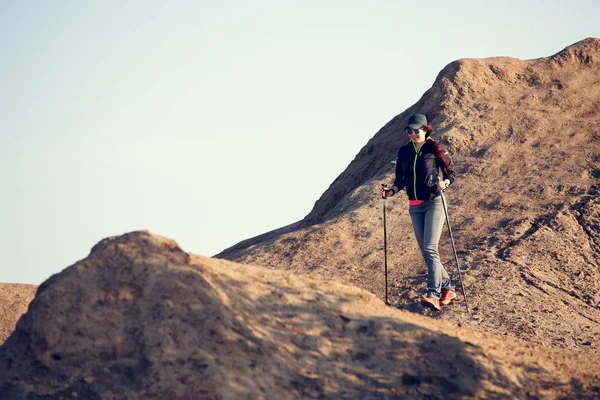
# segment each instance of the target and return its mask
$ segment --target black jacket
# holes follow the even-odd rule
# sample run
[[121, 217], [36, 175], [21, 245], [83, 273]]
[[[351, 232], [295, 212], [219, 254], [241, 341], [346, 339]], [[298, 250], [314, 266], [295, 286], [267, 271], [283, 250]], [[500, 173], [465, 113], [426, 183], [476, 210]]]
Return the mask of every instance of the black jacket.
[[394, 185], [398, 190], [406, 189], [409, 200], [430, 200], [439, 195], [437, 188], [437, 182], [446, 179], [450, 180], [451, 185], [454, 181], [454, 173], [452, 169], [453, 164], [450, 156], [447, 150], [444, 154], [445, 159], [450, 166], [450, 170], [447, 174], [442, 172], [442, 179], [439, 178], [439, 173], [442, 169], [442, 164], [435, 154], [433, 145], [429, 139], [420, 147], [418, 154], [412, 141], [399, 148], [396, 166], [396, 175]]

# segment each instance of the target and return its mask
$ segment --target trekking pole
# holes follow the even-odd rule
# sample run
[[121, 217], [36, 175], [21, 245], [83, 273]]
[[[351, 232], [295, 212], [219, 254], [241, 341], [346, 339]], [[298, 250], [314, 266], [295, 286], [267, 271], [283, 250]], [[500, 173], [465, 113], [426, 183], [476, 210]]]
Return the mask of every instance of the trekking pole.
[[447, 225], [451, 241], [455, 259], [458, 271], [459, 278], [460, 280], [461, 286], [465, 300], [465, 302], [467, 313], [469, 313], [469, 308], [465, 288], [462, 279], [459, 262], [458, 259], [454, 241], [452, 231], [450, 225], [449, 219], [444, 196], [443, 191], [441, 193], [442, 202], [446, 218]]
[[385, 284], [385, 301], [386, 305], [389, 305], [388, 298], [388, 280], [387, 257], [387, 241], [386, 218], [386, 199], [385, 192], [387, 189], [387, 185], [382, 184], [382, 190], [383, 210], [383, 214], [384, 236], [384, 262]]

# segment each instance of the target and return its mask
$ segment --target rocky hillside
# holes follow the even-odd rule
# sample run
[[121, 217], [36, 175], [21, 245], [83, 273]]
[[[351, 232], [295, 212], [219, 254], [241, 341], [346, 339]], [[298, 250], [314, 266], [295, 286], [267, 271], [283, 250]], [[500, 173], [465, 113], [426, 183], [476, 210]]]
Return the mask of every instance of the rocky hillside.
[[[474, 328], [561, 348], [580, 349], [595, 353], [600, 351], [600, 151], [600, 39], [588, 38], [551, 56], [532, 60], [522, 60], [504, 57], [484, 59], [463, 59], [451, 63], [442, 70], [432, 86], [417, 103], [392, 119], [359, 151], [355, 158], [317, 202], [305, 219], [289, 226], [245, 241], [222, 252], [217, 257], [308, 275], [326, 281], [336, 281], [365, 289], [381, 298], [384, 294], [382, 205], [378, 195], [380, 183], [392, 183], [396, 150], [408, 140], [403, 132], [406, 119], [415, 112], [424, 113], [436, 128], [435, 138], [448, 148], [456, 164], [457, 181], [447, 192], [448, 208], [472, 313], [466, 314], [463, 299], [434, 318], [458, 321]], [[398, 308], [429, 314], [415, 304], [425, 291], [426, 270], [413, 235], [406, 197], [403, 192], [388, 201], [388, 252], [391, 300]], [[442, 259], [456, 281], [457, 275], [450, 243], [445, 231], [441, 245]]]
[[547, 348], [472, 330], [442, 321], [432, 324], [429, 318], [385, 306], [379, 299], [364, 290], [223, 260], [209, 259], [185, 253], [171, 240], [142, 231], [107, 239], [96, 245], [88, 257], [45, 281], [15, 331], [0, 349], [0, 399], [194, 399], [415, 398], [593, 398], [600, 395], [600, 374], [596, 368], [597, 356], [583, 352]]
[[37, 286], [24, 284], [10, 284], [2, 283], [0, 286], [0, 346], [14, 329], [18, 320], [27, 310], [29, 304], [34, 297]]

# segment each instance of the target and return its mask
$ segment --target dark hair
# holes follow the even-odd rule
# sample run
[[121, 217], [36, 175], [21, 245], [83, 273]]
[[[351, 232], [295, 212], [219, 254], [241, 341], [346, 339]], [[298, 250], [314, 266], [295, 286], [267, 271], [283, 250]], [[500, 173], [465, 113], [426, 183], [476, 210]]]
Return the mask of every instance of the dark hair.
[[433, 133], [433, 127], [426, 125], [424, 125], [420, 128], [426, 131], [426, 135], [425, 136], [427, 141], [432, 145], [434, 153], [440, 162], [444, 173], [447, 174], [451, 171], [452, 167], [451, 167], [443, 154], [447, 151], [439, 145], [438, 141], [430, 138]]

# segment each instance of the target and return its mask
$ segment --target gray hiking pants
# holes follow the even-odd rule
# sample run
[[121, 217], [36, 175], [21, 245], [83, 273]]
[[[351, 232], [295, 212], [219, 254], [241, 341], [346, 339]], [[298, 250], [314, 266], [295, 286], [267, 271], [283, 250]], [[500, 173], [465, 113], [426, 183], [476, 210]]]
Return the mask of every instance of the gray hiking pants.
[[452, 289], [450, 277], [441, 262], [438, 250], [438, 244], [442, 231], [445, 220], [445, 216], [441, 197], [439, 196], [431, 200], [418, 205], [409, 206], [409, 211], [415, 235], [422, 254], [428, 268], [427, 294], [440, 299], [442, 287]]

